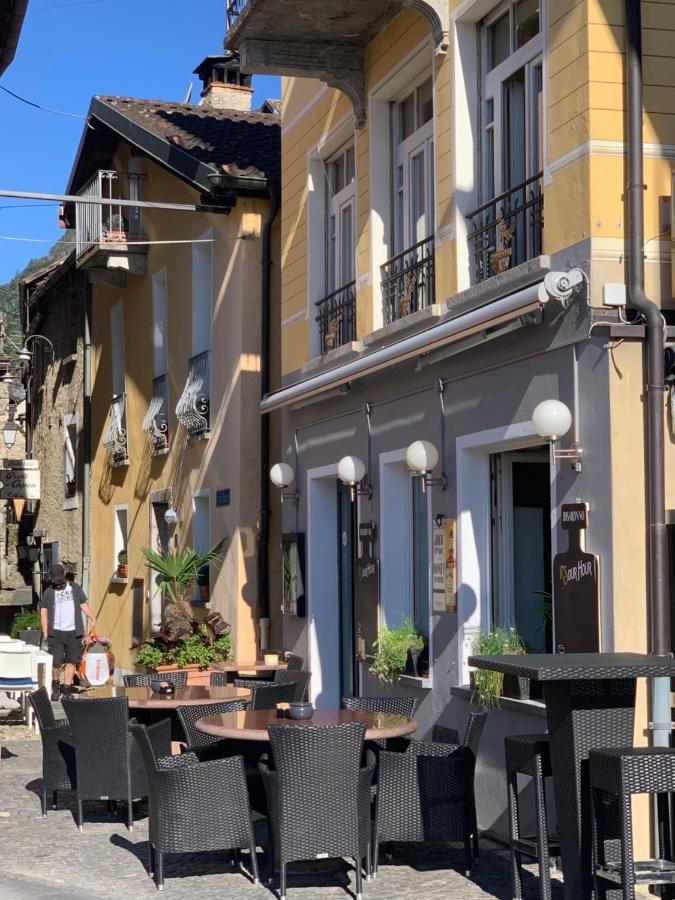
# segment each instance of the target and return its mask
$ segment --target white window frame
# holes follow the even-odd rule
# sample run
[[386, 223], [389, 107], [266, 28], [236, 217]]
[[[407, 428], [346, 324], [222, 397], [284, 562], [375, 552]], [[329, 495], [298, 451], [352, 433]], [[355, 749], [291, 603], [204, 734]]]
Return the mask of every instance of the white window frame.
[[[118, 554], [123, 550], [128, 550], [128, 529], [129, 525], [127, 504], [120, 504], [114, 506], [114, 516], [113, 553], [113, 580], [124, 581], [128, 579], [118, 579], [116, 575], [118, 563]], [[120, 513], [123, 513], [124, 524], [122, 524]]]
[[[63, 439], [63, 510], [75, 509], [79, 506], [78, 483], [78, 462], [79, 440], [79, 418], [77, 414], [65, 414], [62, 419]], [[66, 486], [68, 474], [67, 459], [70, 455], [72, 459], [72, 472], [75, 482], [75, 493], [73, 497], [67, 497]], [[75, 428], [75, 442], [74, 447], [69, 432], [69, 428]]]
[[[200, 242], [192, 245], [191, 308], [192, 336], [191, 345], [192, 349], [191, 358], [212, 349], [213, 297], [213, 244], [209, 242], [213, 239], [213, 230], [210, 228], [198, 237]], [[201, 267], [200, 259], [208, 254], [208, 266]], [[206, 276], [204, 282], [201, 281], [201, 274]]]
[[153, 328], [152, 332], [153, 348], [153, 379], [168, 374], [168, 281], [167, 268], [163, 267], [152, 275], [152, 306]]
[[[355, 144], [352, 138], [325, 162], [326, 205], [326, 217], [324, 225], [324, 232], [326, 244], [325, 253], [326, 267], [324, 289], [324, 297], [344, 287], [355, 279], [356, 269], [356, 161]], [[333, 193], [331, 181], [332, 167], [340, 158], [346, 174], [348, 170], [347, 158], [351, 149], [354, 159], [354, 176], [338, 193]], [[344, 235], [343, 231], [344, 225], [343, 216], [346, 211], [349, 215], [351, 222], [351, 242], [348, 252], [349, 259], [345, 259], [343, 252]], [[333, 234], [334, 248], [331, 253], [331, 234]], [[331, 221], [334, 221], [334, 232], [331, 231]], [[347, 265], [351, 274], [344, 273]]]
[[124, 301], [122, 297], [110, 307], [110, 333], [112, 398], [126, 394], [126, 366]]

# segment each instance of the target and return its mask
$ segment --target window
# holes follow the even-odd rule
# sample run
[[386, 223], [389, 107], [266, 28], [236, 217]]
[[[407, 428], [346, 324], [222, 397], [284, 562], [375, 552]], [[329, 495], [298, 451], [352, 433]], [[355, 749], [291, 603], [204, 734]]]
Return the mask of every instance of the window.
[[[193, 498], [192, 539], [193, 548], [202, 554], [210, 550], [210, 498], [208, 494], [195, 494]], [[207, 565], [204, 569], [198, 573], [194, 594], [194, 602], [204, 604], [209, 602], [210, 594], [210, 566]]]
[[165, 375], [168, 371], [168, 340], [167, 329], [168, 325], [167, 302], [167, 276], [166, 269], [164, 268], [153, 275], [152, 286], [153, 334], [153, 378]]
[[128, 564], [127, 556], [128, 526], [128, 510], [126, 505], [122, 506], [116, 506], [114, 512], [114, 543], [113, 578], [116, 579], [126, 581], [126, 576], [119, 576], [120, 566], [126, 567]]
[[113, 398], [125, 394], [125, 346], [124, 323], [124, 309], [123, 300], [120, 300], [111, 307], [110, 314], [111, 355], [112, 373], [112, 388]]
[[63, 509], [69, 509], [78, 508], [77, 486], [78, 421], [78, 417], [74, 415], [66, 415], [63, 419], [63, 487], [64, 491], [63, 498]]
[[326, 209], [327, 213], [326, 232], [326, 294], [329, 294], [349, 284], [354, 280], [355, 266], [355, 152], [353, 143], [343, 148], [326, 163]]
[[125, 375], [124, 309], [123, 299], [111, 306], [110, 313], [111, 373], [112, 387], [112, 396], [109, 422], [103, 437], [103, 446], [111, 457], [113, 466], [128, 465], [128, 441]]
[[[212, 243], [194, 243], [192, 250], [192, 357], [211, 349], [212, 312]], [[213, 237], [210, 229], [204, 234], [200, 238], [205, 241]]]
[[392, 105], [392, 118], [394, 154], [393, 243], [395, 255], [432, 236], [434, 229], [434, 154], [433, 131], [433, 83], [431, 78], [427, 78], [402, 99]]

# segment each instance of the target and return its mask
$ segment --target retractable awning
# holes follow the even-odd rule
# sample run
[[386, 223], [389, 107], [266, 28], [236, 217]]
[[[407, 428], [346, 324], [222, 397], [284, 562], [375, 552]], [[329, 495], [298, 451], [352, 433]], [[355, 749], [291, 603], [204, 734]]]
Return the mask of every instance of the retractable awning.
[[541, 281], [470, 311], [445, 320], [413, 335], [394, 342], [382, 348], [368, 352], [343, 364], [309, 377], [265, 396], [261, 404], [261, 413], [269, 413], [293, 403], [298, 403], [372, 374], [411, 358], [420, 357], [486, 329], [509, 323], [528, 313], [542, 308], [549, 299]]

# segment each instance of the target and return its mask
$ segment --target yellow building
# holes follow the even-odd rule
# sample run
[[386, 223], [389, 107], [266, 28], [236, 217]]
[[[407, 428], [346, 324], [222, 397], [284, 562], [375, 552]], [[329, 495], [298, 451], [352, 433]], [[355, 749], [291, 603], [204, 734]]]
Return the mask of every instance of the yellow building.
[[236, 57], [208, 57], [197, 70], [205, 83], [199, 105], [95, 96], [68, 187], [68, 193], [158, 204], [154, 206], [73, 204], [65, 213], [77, 234], [77, 266], [88, 273], [91, 294], [90, 549], [85, 555], [83, 580], [101, 633], [111, 637], [119, 670], [132, 670], [132, 640], [141, 639], [161, 624], [162, 611], [156, 576], [145, 567], [141, 548], [167, 549], [187, 545], [202, 551], [225, 539], [223, 566], [212, 566], [207, 584], [195, 590], [195, 604], [219, 611], [232, 626], [234, 654], [253, 660], [260, 645], [259, 618], [268, 618], [267, 576], [259, 580], [265, 498], [261, 496], [260, 467], [267, 454], [257, 413], [262, 387], [271, 378], [262, 322], [278, 305], [278, 273], [270, 279], [271, 251], [279, 240], [274, 220], [279, 172], [279, 116], [251, 111], [251, 79], [239, 73]]
[[[403, 676], [395, 691], [418, 696], [421, 735], [437, 722], [461, 724], [466, 716], [468, 659], [478, 635], [497, 626], [516, 627], [530, 650], [644, 650], [671, 642], [667, 627], [650, 639], [650, 574], [647, 533], [664, 537], [663, 512], [648, 504], [647, 435], [665, 423], [656, 399], [656, 418], [646, 413], [646, 327], [627, 279], [639, 271], [643, 242], [647, 293], [664, 312], [657, 339], [672, 338], [671, 223], [675, 75], [675, 4], [642, 3], [645, 219], [637, 203], [629, 220], [626, 164], [631, 135], [639, 174], [643, 136], [626, 122], [625, 53], [628, 43], [624, 4], [610, 0], [541, 3], [536, 0], [336, 0], [332, 3], [288, 0], [281, 18], [274, 0], [232, 0], [226, 46], [240, 51], [244, 71], [283, 73], [281, 387], [262, 402], [263, 413], [283, 411], [283, 462], [292, 469], [297, 507], [284, 506], [284, 530], [306, 533], [307, 617], [284, 616], [283, 642], [309, 658], [315, 702], [333, 706], [344, 693], [377, 691], [367, 665], [377, 628], [411, 617], [427, 643], [429, 663], [421, 677]], [[482, 825], [502, 831], [502, 734], [541, 730], [541, 704], [523, 702], [491, 719], [479, 789]], [[560, 507], [587, 503], [586, 551], [598, 558], [587, 568], [589, 594], [565, 598], [554, 558], [569, 547]], [[560, 442], [553, 426], [531, 419], [540, 402], [562, 400], [572, 417]], [[665, 438], [666, 507], [675, 507], [675, 464], [672, 439]], [[366, 588], [359, 559], [373, 557], [379, 567], [379, 589]], [[639, 742], [647, 723], [646, 696], [641, 686], [635, 723]], [[540, 597], [554, 591], [552, 616]], [[630, 235], [637, 235], [638, 249], [631, 256]], [[643, 194], [638, 173], [632, 193]]]

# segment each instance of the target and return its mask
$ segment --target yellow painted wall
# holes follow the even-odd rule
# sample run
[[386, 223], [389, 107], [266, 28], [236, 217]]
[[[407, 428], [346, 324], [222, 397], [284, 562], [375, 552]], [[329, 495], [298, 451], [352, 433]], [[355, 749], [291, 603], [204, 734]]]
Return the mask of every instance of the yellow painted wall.
[[[256, 656], [257, 580], [256, 548], [259, 501], [260, 242], [258, 238], [268, 201], [239, 199], [231, 215], [198, 215], [180, 212], [143, 210], [143, 226], [150, 240], [187, 240], [199, 237], [213, 228], [213, 298], [211, 439], [190, 445], [173, 412], [185, 384], [191, 352], [191, 288], [192, 250], [190, 244], [149, 247], [146, 276], [129, 275], [124, 289], [98, 284], [93, 286], [92, 509], [92, 569], [90, 595], [101, 632], [112, 636], [119, 666], [131, 668], [132, 580], [143, 579], [145, 598], [149, 583], [140, 548], [149, 544], [150, 492], [171, 488], [180, 519], [175, 531], [182, 545], [191, 542], [192, 492], [210, 489], [211, 541], [228, 538], [223, 565], [211, 585], [211, 608], [220, 612], [232, 625], [237, 658], [252, 659]], [[169, 368], [170, 454], [153, 457], [152, 446], [140, 429], [152, 394], [152, 274], [167, 267]], [[110, 307], [121, 298], [124, 303], [124, 314], [129, 434], [129, 467], [113, 468], [100, 440], [108, 423], [111, 395]], [[143, 198], [198, 203], [197, 193], [145, 159], [141, 170], [149, 176], [143, 184]], [[110, 584], [113, 569], [114, 507], [128, 504], [129, 586]], [[231, 490], [231, 506], [216, 507], [216, 491], [227, 487]], [[236, 240], [243, 232], [253, 236], [249, 240]], [[145, 599], [145, 622], [148, 626], [148, 603]], [[123, 158], [116, 163], [124, 171]]]

